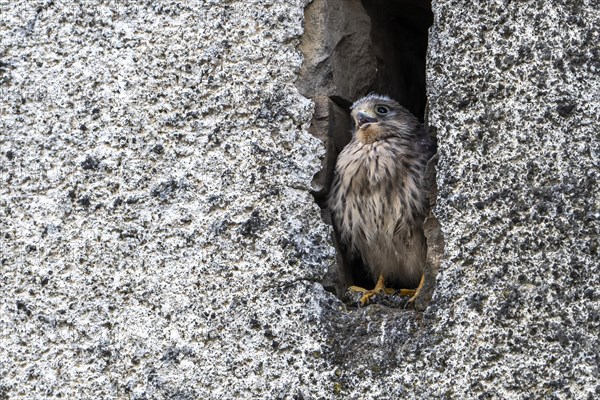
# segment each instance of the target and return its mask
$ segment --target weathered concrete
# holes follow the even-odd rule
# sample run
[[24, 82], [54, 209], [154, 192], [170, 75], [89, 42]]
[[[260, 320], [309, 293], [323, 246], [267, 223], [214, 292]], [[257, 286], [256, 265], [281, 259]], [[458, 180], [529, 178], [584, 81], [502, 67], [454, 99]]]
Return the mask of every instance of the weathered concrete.
[[318, 283], [334, 259], [329, 230], [310, 194], [310, 181], [321, 166], [322, 144], [308, 133], [313, 106], [294, 86], [303, 61], [299, 47], [305, 1], [262, 1], [166, 3], [101, 2], [80, 6], [65, 1], [0, 4], [0, 177], [0, 398], [174, 398], [307, 398], [594, 398], [599, 396], [598, 200], [598, 138], [600, 103], [599, 9], [597, 2], [499, 1], [458, 6], [453, 1], [435, 1], [428, 59], [429, 124], [437, 130], [439, 153], [437, 215], [444, 232], [446, 252], [432, 301], [424, 313], [375, 305], [350, 312]]
[[598, 129], [600, 125], [600, 55], [598, 48], [600, 14], [597, 2], [497, 1], [463, 8], [448, 1], [434, 2], [435, 23], [431, 33], [428, 63], [430, 122], [437, 130], [439, 148], [437, 215], [443, 228], [446, 245], [446, 259], [440, 271], [434, 303], [428, 311], [438, 343], [418, 358], [432, 362], [420, 376], [426, 381], [438, 382], [421, 391], [460, 397], [535, 398], [596, 398], [600, 393], [598, 377], [599, 341], [598, 242], [600, 207], [598, 200]]
[[2, 258], [1, 308], [0, 398], [226, 398], [277, 397], [294, 392], [317, 393], [330, 387], [331, 369], [323, 365], [324, 342], [314, 298], [324, 293], [318, 283], [334, 253], [328, 243], [329, 233], [309, 192], [311, 179], [320, 166], [321, 143], [307, 133], [313, 105], [293, 86], [303, 57], [297, 47], [302, 28], [304, 2], [146, 2], [83, 2], [2, 3], [0, 50], [2, 65], [0, 148], [2, 172], [0, 219]]

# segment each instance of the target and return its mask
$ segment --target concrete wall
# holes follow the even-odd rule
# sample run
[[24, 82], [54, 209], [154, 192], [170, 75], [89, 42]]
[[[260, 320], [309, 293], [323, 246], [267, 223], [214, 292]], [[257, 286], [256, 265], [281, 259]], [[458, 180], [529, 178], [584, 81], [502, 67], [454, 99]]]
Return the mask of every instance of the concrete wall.
[[306, 1], [58, 2], [0, 2], [0, 399], [97, 398], [163, 399], [317, 398], [593, 398], [599, 396], [598, 203], [599, 13], [594, 1], [566, 2], [547, 1], [491, 2], [459, 5], [448, 0], [434, 1], [428, 60], [429, 124], [436, 130], [440, 150], [437, 216], [443, 229], [447, 249], [432, 302], [424, 313], [375, 305], [351, 311], [318, 283], [334, 260], [329, 228], [309, 192], [311, 179], [321, 166], [323, 145], [308, 132], [314, 104], [301, 95], [295, 85], [303, 60], [299, 47]]

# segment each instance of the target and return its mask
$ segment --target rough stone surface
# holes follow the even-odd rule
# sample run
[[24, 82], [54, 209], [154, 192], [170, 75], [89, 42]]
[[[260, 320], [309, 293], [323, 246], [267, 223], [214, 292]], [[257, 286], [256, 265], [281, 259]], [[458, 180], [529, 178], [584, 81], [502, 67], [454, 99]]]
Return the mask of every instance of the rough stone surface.
[[363, 96], [372, 89], [377, 77], [377, 63], [370, 35], [371, 22], [360, 0], [314, 0], [307, 6], [305, 14], [305, 29], [299, 47], [305, 58], [301, 68], [297, 85], [305, 97], [329, 96], [349, 105], [355, 100]]
[[130, 398], [134, 399], [255, 398], [277, 399], [518, 398], [592, 399], [599, 397], [600, 321], [598, 277], [600, 62], [600, 9], [596, 1], [497, 1], [462, 4], [448, 0], [434, 1], [428, 64], [429, 124], [436, 129], [439, 149], [437, 216], [443, 230], [446, 248], [433, 299], [424, 313], [377, 305], [351, 311], [318, 283], [333, 260], [330, 232], [310, 194], [310, 182], [321, 165], [322, 144], [308, 132], [314, 106], [294, 87], [302, 62], [299, 46], [305, 1], [266, 1], [129, 2], [0, 2], [0, 266], [0, 399]]
[[318, 283], [334, 254], [328, 242], [330, 234], [309, 191], [323, 152], [320, 142], [307, 133], [313, 106], [294, 86], [302, 60], [298, 46], [305, 2], [150, 2], [117, 1], [55, 2], [1, 2], [0, 55], [1, 59], [0, 192], [1, 270], [0, 295], [0, 398], [88, 399], [109, 398], [278, 398], [300, 392], [313, 396], [329, 391], [332, 369], [324, 362], [325, 343], [317, 300], [329, 297]]
[[415, 373], [422, 361], [428, 360], [419, 377], [431, 386], [421, 386], [418, 392], [459, 397], [506, 398], [597, 398], [599, 394], [600, 327], [598, 275], [599, 194], [600, 56], [597, 44], [600, 39], [600, 13], [597, 1], [495, 1], [458, 7], [453, 1], [435, 1], [428, 62], [429, 124], [436, 127], [439, 147], [437, 216], [441, 224], [446, 242], [446, 259], [441, 267], [434, 300], [427, 311], [436, 344], [416, 358]]

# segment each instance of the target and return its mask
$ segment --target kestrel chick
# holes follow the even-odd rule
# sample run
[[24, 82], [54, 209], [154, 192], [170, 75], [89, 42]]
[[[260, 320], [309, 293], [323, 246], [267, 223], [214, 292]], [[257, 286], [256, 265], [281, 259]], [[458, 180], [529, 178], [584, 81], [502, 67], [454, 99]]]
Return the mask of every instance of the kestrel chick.
[[342, 245], [351, 256], [359, 256], [377, 284], [373, 290], [354, 287], [349, 288], [364, 293], [360, 301], [364, 306], [374, 294], [383, 292], [390, 293], [395, 291], [385, 287], [385, 282], [416, 290], [401, 290], [400, 295], [413, 295], [412, 302], [423, 283], [423, 273], [427, 250], [426, 240], [423, 229], [423, 222], [429, 211], [429, 200], [425, 180], [426, 163], [433, 154], [434, 146], [421, 123], [406, 109], [390, 98], [378, 95], [370, 95], [355, 102], [350, 109], [355, 126], [352, 139], [338, 156], [335, 176], [329, 200], [333, 224]]

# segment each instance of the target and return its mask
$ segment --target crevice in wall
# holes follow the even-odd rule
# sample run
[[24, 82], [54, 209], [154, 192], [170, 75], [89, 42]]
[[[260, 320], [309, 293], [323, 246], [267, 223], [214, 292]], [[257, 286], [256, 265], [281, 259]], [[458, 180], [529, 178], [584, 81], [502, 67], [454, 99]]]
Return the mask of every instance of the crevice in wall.
[[[348, 108], [354, 101], [372, 92], [387, 95], [395, 99], [423, 121], [426, 116], [426, 79], [425, 72], [428, 32], [433, 19], [430, 0], [314, 0], [305, 9], [305, 30], [299, 46], [304, 55], [304, 61], [296, 84], [303, 95], [315, 102], [315, 111], [309, 132], [324, 142], [326, 155], [322, 161], [322, 168], [313, 179], [313, 194], [316, 202], [321, 207], [323, 220], [331, 224], [327, 203], [327, 199], [334, 173], [337, 156], [351, 138], [351, 121]], [[324, 288], [342, 298], [349, 284], [372, 288], [374, 283], [370, 280], [360, 259], [347, 259], [334, 236], [333, 240], [338, 254], [337, 263], [331, 267], [323, 282]], [[416, 308], [424, 308], [434, 289], [435, 277], [442, 253], [429, 256], [426, 274], [428, 290], [416, 304]], [[432, 241], [432, 251], [443, 247], [438, 221], [431, 215], [425, 227], [428, 240]], [[435, 187], [435, 160], [431, 160], [430, 173], [430, 184]]]
[[428, 30], [432, 23], [432, 17], [430, 1], [418, 0], [398, 0], [394, 1], [380, 0], [363, 0], [363, 4], [367, 13], [371, 19], [371, 37], [373, 48], [377, 62], [377, 78], [372, 90], [378, 93], [385, 93], [396, 100], [423, 121], [426, 103], [425, 80], [425, 73]]

